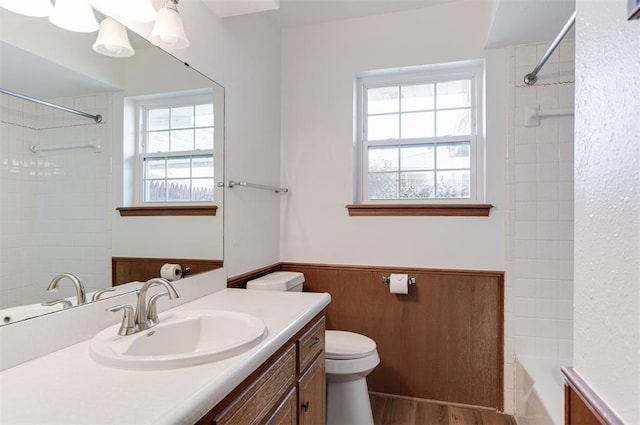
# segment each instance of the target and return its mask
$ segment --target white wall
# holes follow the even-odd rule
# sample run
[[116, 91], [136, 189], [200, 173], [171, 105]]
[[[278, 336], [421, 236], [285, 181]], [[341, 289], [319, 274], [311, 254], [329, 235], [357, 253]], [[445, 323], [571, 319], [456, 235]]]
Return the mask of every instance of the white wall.
[[[560, 381], [560, 365], [571, 364], [572, 355], [573, 271], [573, 174], [574, 116], [543, 117], [538, 126], [524, 126], [524, 113], [526, 105], [538, 105], [541, 111], [573, 110], [574, 96], [574, 40], [564, 39], [538, 75], [538, 82], [532, 86], [525, 85], [522, 78], [530, 72], [549, 47], [549, 43], [523, 45], [508, 48], [508, 112], [509, 116], [507, 162], [507, 235], [506, 294], [505, 315], [505, 406], [513, 406], [514, 370], [514, 356], [550, 359], [556, 366], [555, 373]], [[559, 402], [553, 416], [562, 418], [561, 406]], [[562, 400], [561, 387], [558, 392], [550, 397]], [[539, 381], [545, 378], [533, 375], [532, 379]]]
[[626, 22], [627, 0], [596, 1], [592, 0], [577, 0], [576, 53], [575, 244], [574, 367], [625, 423], [640, 424], [640, 141], [640, 78], [640, 21]]
[[354, 177], [353, 130], [354, 121], [353, 96], [355, 74], [361, 71], [485, 58], [484, 45], [491, 14], [490, 2], [460, 1], [428, 8], [283, 30], [282, 44], [282, 184], [292, 192], [282, 197], [281, 236], [281, 260], [287, 261], [326, 263], [504, 270], [504, 126], [502, 106], [504, 99], [504, 57], [498, 52], [487, 57], [487, 67], [495, 66], [486, 79], [494, 89], [488, 97], [487, 136], [487, 183], [486, 200], [495, 206], [488, 217], [349, 217], [345, 206], [353, 202]]

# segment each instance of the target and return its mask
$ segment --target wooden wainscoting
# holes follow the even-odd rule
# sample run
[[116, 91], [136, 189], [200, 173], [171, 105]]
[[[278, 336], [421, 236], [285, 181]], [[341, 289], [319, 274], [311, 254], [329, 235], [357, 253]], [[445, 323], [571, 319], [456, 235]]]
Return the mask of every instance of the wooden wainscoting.
[[179, 264], [184, 268], [190, 268], [190, 274], [199, 273], [219, 268], [223, 266], [223, 260], [181, 259], [159, 258], [125, 257], [112, 257], [112, 285], [115, 286], [134, 281], [145, 281], [151, 278], [160, 276], [160, 268], [166, 263]]
[[564, 367], [561, 369], [564, 376], [565, 384], [565, 425], [623, 425], [623, 422], [616, 415], [593, 390], [574, 368], [570, 367]]
[[268, 274], [277, 271], [281, 271], [281, 266], [279, 262], [275, 264], [258, 269], [239, 275], [234, 276], [227, 279], [227, 287], [232, 288], [245, 288], [248, 281]]
[[[495, 408], [503, 410], [503, 356], [504, 272], [443, 270], [287, 263], [281, 263], [282, 270], [305, 273], [305, 291], [330, 292], [332, 300], [327, 309], [327, 329], [349, 330], [369, 336], [376, 341], [381, 362], [368, 378], [369, 389], [376, 392]], [[390, 273], [408, 273], [417, 280], [406, 295], [391, 294], [381, 278]]]

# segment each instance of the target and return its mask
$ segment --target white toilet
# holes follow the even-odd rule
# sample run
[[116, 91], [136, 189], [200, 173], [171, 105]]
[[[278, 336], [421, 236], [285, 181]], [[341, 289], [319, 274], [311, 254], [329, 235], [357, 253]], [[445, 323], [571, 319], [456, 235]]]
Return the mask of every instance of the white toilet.
[[[366, 376], [378, 365], [380, 361], [376, 348], [376, 344], [371, 338], [355, 333], [328, 329], [325, 333], [325, 347], [327, 390], [327, 425], [373, 425], [373, 419], [366, 380]], [[247, 282], [247, 289], [286, 291], [302, 291], [304, 280], [304, 274], [296, 272], [275, 272]]]

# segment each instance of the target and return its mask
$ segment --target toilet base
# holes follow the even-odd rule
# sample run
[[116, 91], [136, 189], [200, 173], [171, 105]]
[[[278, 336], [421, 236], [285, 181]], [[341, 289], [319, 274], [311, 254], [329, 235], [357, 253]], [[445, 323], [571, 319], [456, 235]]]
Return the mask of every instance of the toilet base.
[[352, 381], [332, 383], [327, 380], [327, 425], [373, 425], [373, 418], [366, 379], [364, 377]]

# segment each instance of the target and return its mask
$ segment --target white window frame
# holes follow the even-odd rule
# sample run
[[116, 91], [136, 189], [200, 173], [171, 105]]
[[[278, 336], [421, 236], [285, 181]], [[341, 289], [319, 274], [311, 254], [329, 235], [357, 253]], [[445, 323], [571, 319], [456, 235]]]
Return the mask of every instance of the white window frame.
[[[357, 203], [366, 204], [475, 204], [485, 202], [485, 149], [483, 123], [484, 104], [483, 100], [484, 82], [484, 73], [482, 61], [466, 61], [466, 62], [366, 72], [360, 73], [356, 76], [356, 139], [354, 143], [356, 163], [356, 176], [355, 198]], [[368, 89], [398, 85], [425, 84], [459, 80], [462, 79], [471, 79], [471, 137], [459, 136], [367, 141], [365, 131], [365, 125], [368, 114], [366, 93]], [[387, 146], [432, 144], [460, 141], [469, 141], [471, 146], [470, 193], [469, 198], [414, 198], [368, 199], [368, 147], [373, 146]]]
[[[215, 184], [216, 134], [215, 128], [216, 124], [215, 116], [216, 112], [213, 94], [184, 94], [172, 94], [172, 95], [143, 100], [136, 102], [136, 119], [137, 123], [135, 161], [135, 183], [134, 193], [137, 206], [188, 206], [211, 205], [215, 203], [215, 185], [213, 190], [214, 198], [210, 201], [184, 201], [144, 202], [144, 162], [146, 158], [157, 158], [206, 155], [212, 155], [214, 163], [214, 186]], [[148, 130], [148, 123], [147, 114], [150, 109], [175, 108], [210, 103], [214, 108], [213, 145], [215, 149], [200, 149], [159, 153], [144, 153]]]

